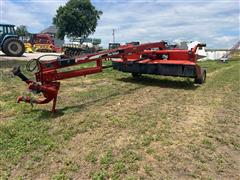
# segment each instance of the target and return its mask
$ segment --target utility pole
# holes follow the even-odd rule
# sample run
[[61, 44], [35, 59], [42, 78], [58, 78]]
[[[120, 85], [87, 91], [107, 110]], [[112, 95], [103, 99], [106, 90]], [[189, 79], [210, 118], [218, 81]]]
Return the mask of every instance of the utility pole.
[[112, 33], [113, 39], [113, 43], [115, 43], [115, 29], [113, 29]]

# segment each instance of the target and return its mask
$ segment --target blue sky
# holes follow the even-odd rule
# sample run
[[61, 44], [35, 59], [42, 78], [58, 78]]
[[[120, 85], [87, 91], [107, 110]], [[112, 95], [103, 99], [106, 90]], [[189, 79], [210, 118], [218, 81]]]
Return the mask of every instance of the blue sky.
[[[91, 0], [98, 10], [102, 10], [103, 14], [98, 24], [96, 31], [92, 36], [97, 38], [101, 38], [104, 46], [112, 41], [112, 29], [115, 29], [116, 41], [122, 43], [132, 41], [150, 42], [164, 40], [172, 41], [187, 40], [196, 40], [207, 43], [208, 48], [230, 48], [239, 38], [239, 0], [183, 0], [122, 0]], [[65, 4], [67, 0], [0, 0], [0, 22], [27, 26], [30, 32], [35, 33], [40, 31], [52, 23], [52, 19], [58, 7]]]

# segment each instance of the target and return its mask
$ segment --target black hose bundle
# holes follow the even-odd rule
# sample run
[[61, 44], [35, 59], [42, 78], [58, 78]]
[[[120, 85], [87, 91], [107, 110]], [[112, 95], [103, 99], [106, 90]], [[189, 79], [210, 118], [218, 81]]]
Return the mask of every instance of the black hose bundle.
[[27, 71], [28, 71], [32, 72], [36, 70], [37, 71], [39, 71], [39, 66], [40, 68], [41, 61], [40, 59], [44, 57], [50, 56], [54, 56], [59, 57], [59, 55], [58, 55], [47, 54], [43, 55], [39, 57], [36, 59], [32, 59], [29, 61], [28, 62], [26, 65], [26, 67]]

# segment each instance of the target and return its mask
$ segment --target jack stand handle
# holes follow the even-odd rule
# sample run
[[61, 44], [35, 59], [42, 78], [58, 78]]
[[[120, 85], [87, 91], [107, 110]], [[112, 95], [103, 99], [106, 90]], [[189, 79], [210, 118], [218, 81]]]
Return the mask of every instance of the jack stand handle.
[[53, 99], [53, 102], [51, 113], [52, 111], [52, 113], [56, 113], [56, 108], [57, 96]]

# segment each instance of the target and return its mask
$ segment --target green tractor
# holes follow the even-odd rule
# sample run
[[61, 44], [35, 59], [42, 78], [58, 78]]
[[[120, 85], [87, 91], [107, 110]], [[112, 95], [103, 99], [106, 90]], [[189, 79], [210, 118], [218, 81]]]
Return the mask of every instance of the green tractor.
[[22, 55], [25, 51], [24, 43], [23, 42], [19, 40], [17, 33], [16, 35], [15, 27], [14, 25], [4, 24], [0, 24], [0, 50], [8, 56], [18, 56], [16, 57], [22, 56]]

